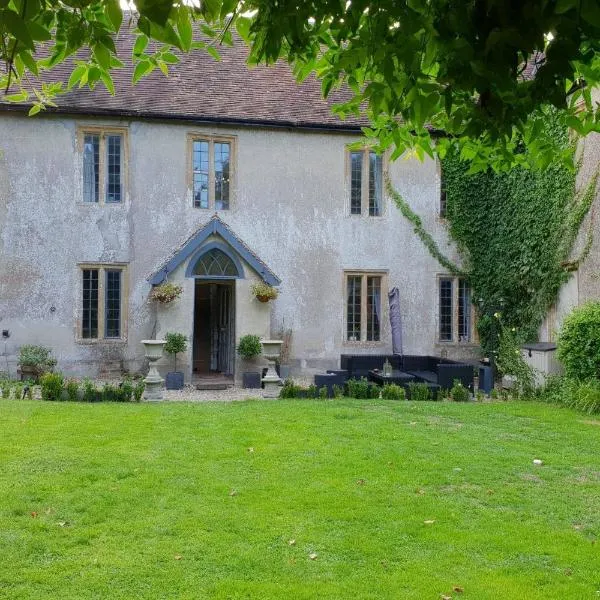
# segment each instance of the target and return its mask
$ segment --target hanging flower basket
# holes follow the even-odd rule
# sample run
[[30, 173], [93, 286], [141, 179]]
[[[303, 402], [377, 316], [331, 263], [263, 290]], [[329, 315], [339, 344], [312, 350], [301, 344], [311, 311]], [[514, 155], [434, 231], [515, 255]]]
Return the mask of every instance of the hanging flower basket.
[[163, 283], [153, 288], [150, 295], [151, 299], [162, 304], [168, 304], [178, 298], [181, 294], [183, 290], [182, 286], [170, 283]]
[[252, 284], [251, 288], [251, 293], [261, 302], [265, 303], [273, 299], [277, 298], [278, 294], [278, 290], [275, 288], [261, 281], [256, 283]]

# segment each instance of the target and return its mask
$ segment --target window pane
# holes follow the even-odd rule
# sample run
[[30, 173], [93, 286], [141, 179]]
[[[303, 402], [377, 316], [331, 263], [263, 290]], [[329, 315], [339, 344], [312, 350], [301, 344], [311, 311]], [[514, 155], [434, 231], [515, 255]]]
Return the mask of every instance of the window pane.
[[361, 276], [347, 276], [347, 340], [352, 341], [360, 341], [361, 331]]
[[121, 334], [120, 322], [121, 322], [121, 270], [106, 270], [106, 290], [105, 313], [105, 338], [119, 338]]
[[121, 174], [122, 170], [121, 157], [122, 135], [106, 135], [106, 202], [121, 202], [122, 198], [122, 190], [121, 185], [122, 179]]
[[382, 188], [383, 184], [383, 164], [382, 157], [374, 152], [369, 152], [369, 216], [380, 216], [381, 212], [383, 192]]
[[350, 201], [351, 207], [351, 214], [361, 214], [361, 199], [362, 177], [362, 170], [363, 152], [351, 152], [350, 156], [351, 158], [351, 197]]
[[440, 285], [440, 341], [452, 341], [453, 332], [452, 331], [452, 320], [453, 310], [452, 289], [453, 285], [451, 279], [440, 279], [439, 283]]
[[235, 277], [239, 276], [238, 271], [231, 258], [227, 256], [224, 252], [218, 249], [213, 249], [200, 257], [194, 268], [194, 274], [203, 277], [216, 277], [231, 276]]
[[94, 269], [83, 269], [82, 303], [82, 330], [81, 334], [83, 339], [98, 338], [98, 270]]
[[460, 342], [467, 342], [471, 341], [471, 291], [470, 287], [466, 281], [462, 279], [459, 280], [458, 297], [458, 334]]
[[367, 341], [380, 341], [381, 304], [381, 277], [377, 276], [367, 277]]
[[99, 159], [100, 137], [96, 135], [85, 134], [84, 138], [83, 161], [83, 198], [84, 202], [99, 202]]
[[229, 192], [230, 170], [230, 143], [214, 142], [215, 180], [215, 210], [225, 210], [229, 209]]
[[208, 208], [208, 191], [209, 145], [208, 141], [197, 140], [193, 142], [193, 184], [194, 206], [201, 208]]

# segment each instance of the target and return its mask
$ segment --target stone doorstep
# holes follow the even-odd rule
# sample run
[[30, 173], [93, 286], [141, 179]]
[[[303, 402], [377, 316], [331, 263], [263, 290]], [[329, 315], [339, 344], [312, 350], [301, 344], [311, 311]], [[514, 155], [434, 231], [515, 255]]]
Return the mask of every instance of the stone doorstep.
[[221, 382], [202, 382], [198, 383], [194, 386], [197, 390], [204, 391], [209, 391], [213, 390], [217, 391], [220, 390], [225, 390], [233, 388], [234, 386], [233, 382], [229, 383]]

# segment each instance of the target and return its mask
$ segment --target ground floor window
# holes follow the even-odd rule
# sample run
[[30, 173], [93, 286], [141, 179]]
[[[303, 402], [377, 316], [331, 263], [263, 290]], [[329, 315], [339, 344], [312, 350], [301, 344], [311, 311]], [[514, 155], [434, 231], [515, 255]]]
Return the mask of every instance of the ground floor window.
[[345, 340], [351, 342], [372, 342], [381, 340], [382, 306], [382, 292], [384, 280], [384, 274], [378, 273], [346, 272], [345, 276], [346, 306]]
[[81, 279], [81, 303], [80, 336], [83, 340], [106, 339], [122, 339], [124, 335], [125, 311], [125, 282], [126, 267], [122, 265], [103, 264], [99, 265], [94, 264], [88, 265], [80, 265]]
[[439, 331], [438, 338], [440, 342], [473, 342], [474, 317], [470, 284], [464, 278], [442, 276], [438, 278], [439, 298]]

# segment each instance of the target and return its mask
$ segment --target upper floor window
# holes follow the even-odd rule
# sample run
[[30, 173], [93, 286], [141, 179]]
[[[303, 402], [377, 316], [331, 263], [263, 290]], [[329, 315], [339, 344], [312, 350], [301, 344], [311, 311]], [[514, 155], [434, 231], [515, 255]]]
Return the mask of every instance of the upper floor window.
[[83, 201], [89, 203], [119, 203], [123, 201], [124, 193], [124, 170], [125, 130], [102, 129], [95, 128], [81, 130], [83, 166]]
[[350, 151], [350, 214], [355, 215], [382, 216], [383, 211], [383, 157], [369, 149]]
[[439, 287], [439, 342], [473, 342], [473, 336], [474, 314], [472, 308], [472, 297], [470, 285], [465, 279], [454, 277], [440, 277], [438, 281]]
[[372, 342], [381, 341], [382, 307], [382, 291], [384, 275], [380, 273], [359, 273], [354, 272], [345, 274], [346, 298], [346, 322], [345, 341], [358, 342], [363, 341]]
[[80, 338], [84, 340], [105, 339], [124, 339], [125, 301], [125, 265], [81, 265], [81, 311]]
[[215, 138], [207, 136], [192, 136], [191, 142], [192, 148], [192, 181], [193, 203], [194, 207], [217, 210], [226, 210], [230, 209], [232, 169], [232, 139]]

